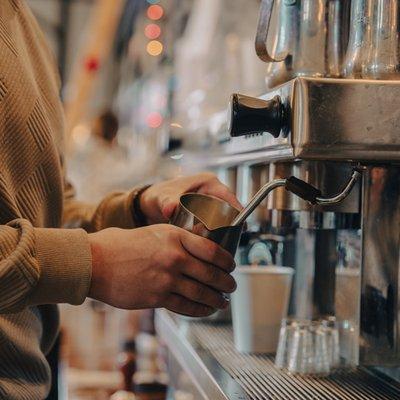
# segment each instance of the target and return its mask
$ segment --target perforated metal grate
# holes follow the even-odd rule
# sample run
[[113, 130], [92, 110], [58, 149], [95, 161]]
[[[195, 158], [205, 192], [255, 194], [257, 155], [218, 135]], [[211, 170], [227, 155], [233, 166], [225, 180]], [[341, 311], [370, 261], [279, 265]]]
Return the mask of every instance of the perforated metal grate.
[[355, 369], [338, 372], [326, 378], [313, 378], [288, 375], [274, 367], [273, 356], [242, 354], [236, 351], [233, 344], [232, 329], [228, 327], [222, 327], [193, 322], [191, 331], [203, 348], [211, 354], [232, 377], [240, 384], [251, 399], [296, 400], [333, 400], [337, 399], [344, 400], [400, 400], [400, 385], [390, 383], [362, 369]]

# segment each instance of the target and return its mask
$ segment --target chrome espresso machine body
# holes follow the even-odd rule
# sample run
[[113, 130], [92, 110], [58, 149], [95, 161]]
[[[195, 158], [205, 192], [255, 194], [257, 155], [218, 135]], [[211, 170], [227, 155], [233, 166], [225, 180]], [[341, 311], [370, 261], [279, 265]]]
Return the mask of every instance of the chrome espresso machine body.
[[[263, 183], [260, 177], [267, 175], [269, 180], [294, 176], [317, 187], [326, 196], [337, 194], [349, 179], [354, 168], [362, 172], [362, 177], [347, 198], [333, 206], [313, 206], [281, 188], [273, 192], [258, 215], [254, 231], [294, 235], [294, 266], [297, 271], [289, 313], [302, 318], [318, 318], [322, 316], [334, 316], [344, 327], [343, 336], [348, 342], [341, 350], [342, 356], [359, 365], [390, 368], [384, 371], [395, 376], [400, 365], [400, 99], [399, 36], [399, 7], [396, 1], [385, 0], [321, 1], [282, 1], [263, 0], [256, 42], [257, 53], [268, 65], [267, 85], [272, 88], [259, 98], [236, 94], [231, 97], [230, 136], [218, 158], [218, 164], [255, 171], [255, 178], [249, 173], [246, 180], [237, 179], [238, 192], [253, 192], [252, 188], [243, 188], [250, 180], [255, 188]], [[267, 37], [274, 24], [276, 31], [272, 38], [272, 56], [267, 49]], [[317, 58], [313, 65], [306, 63]]]
[[[231, 98], [229, 127], [221, 125], [218, 136], [214, 124], [210, 132], [218, 139], [206, 154], [201, 151], [189, 161], [198, 169], [212, 168], [245, 205], [261, 188], [295, 178], [318, 189], [319, 199], [336, 198], [346, 192], [339, 202], [313, 205], [282, 187], [276, 187], [247, 220], [247, 230], [236, 254], [238, 264], [288, 265], [295, 269], [289, 312], [296, 320], [322, 320], [335, 323], [339, 331], [340, 362], [331, 375], [322, 378], [290, 374], [274, 365], [274, 354], [241, 353], [235, 348], [232, 325], [220, 321], [183, 321], [162, 310], [157, 312], [157, 329], [169, 350], [169, 370], [172, 386], [179, 390], [186, 387], [194, 399], [398, 399], [400, 391], [400, 88], [399, 36], [400, 9], [398, 0], [262, 0], [256, 42], [256, 53], [266, 64], [266, 93], [259, 97], [235, 94]], [[356, 173], [358, 178], [350, 193], [346, 189]]]
[[[294, 299], [297, 316], [309, 318], [334, 314], [339, 320], [348, 320], [356, 330], [360, 330], [358, 362], [364, 365], [400, 365], [400, 348], [398, 301], [399, 290], [400, 222], [399, 210], [400, 180], [400, 114], [396, 100], [400, 95], [400, 82], [328, 79], [324, 78], [296, 78], [271, 91], [260, 99], [250, 99], [245, 96], [235, 96], [232, 105], [232, 133], [238, 136], [226, 144], [225, 155], [231, 159], [243, 157], [243, 148], [248, 152], [247, 162], [256, 164], [268, 160], [271, 178], [295, 176], [317, 187], [326, 195], [337, 193], [347, 182], [355, 165], [362, 171], [362, 181], [343, 202], [331, 207], [314, 207], [284, 190], [272, 194], [268, 204], [272, 214], [272, 226], [283, 227], [289, 224], [296, 227], [296, 272], [300, 279], [296, 281]], [[359, 265], [352, 265], [352, 274], [347, 275], [351, 290], [346, 294], [334, 285], [346, 280], [338, 275], [341, 271], [337, 240], [337, 234], [342, 230], [361, 231]], [[270, 118], [280, 120], [281, 128], [276, 137], [268, 133]], [[279, 107], [283, 110], [271, 113], [270, 107]], [[289, 211], [292, 218], [283, 217]], [[311, 279], [313, 288], [308, 287]]]

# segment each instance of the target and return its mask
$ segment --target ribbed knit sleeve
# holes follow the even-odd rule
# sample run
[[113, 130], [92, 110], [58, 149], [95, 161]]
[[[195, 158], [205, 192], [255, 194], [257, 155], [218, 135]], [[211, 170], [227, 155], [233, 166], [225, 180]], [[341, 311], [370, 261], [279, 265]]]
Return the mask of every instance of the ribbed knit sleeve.
[[27, 306], [41, 304], [59, 303], [82, 304], [89, 290], [91, 274], [91, 252], [86, 232], [80, 229], [67, 230], [59, 229], [34, 228], [29, 221], [22, 219], [17, 219], [4, 226], [0, 226], [0, 313], [11, 313], [20, 311]]
[[135, 228], [140, 226], [138, 222], [134, 220], [132, 210], [133, 201], [139, 190], [135, 189], [129, 192], [113, 193], [107, 196], [99, 205], [95, 206], [81, 202], [75, 199], [75, 193], [72, 185], [66, 182], [64, 193], [64, 202], [63, 225], [70, 227], [81, 227], [89, 232], [93, 232], [110, 227], [117, 227], [127, 229]]

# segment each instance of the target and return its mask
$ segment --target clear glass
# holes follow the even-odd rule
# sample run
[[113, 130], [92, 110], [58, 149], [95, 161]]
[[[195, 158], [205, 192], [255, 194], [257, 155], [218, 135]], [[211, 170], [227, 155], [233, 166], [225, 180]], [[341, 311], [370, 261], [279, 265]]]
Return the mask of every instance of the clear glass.
[[385, 79], [392, 80], [399, 79], [400, 68], [399, 61], [399, 5], [397, 0], [352, 0], [350, 31], [348, 48], [343, 65], [343, 76], [350, 78], [377, 79]]
[[340, 358], [340, 353], [339, 330], [339, 326], [337, 322], [335, 317], [328, 317], [328, 319], [322, 321], [322, 328], [326, 333], [328, 348], [328, 358], [330, 366], [333, 369], [337, 368], [341, 365]]
[[278, 368], [283, 369], [287, 367], [289, 351], [289, 345], [293, 340], [293, 336], [296, 329], [296, 321], [289, 318], [282, 320], [279, 337], [278, 346], [275, 358], [275, 364]]
[[398, 0], [370, 0], [368, 8], [372, 22], [370, 34], [370, 41], [365, 60], [362, 66], [362, 77], [373, 79], [399, 79], [399, 34], [399, 7]]
[[370, 0], [352, 0], [351, 7], [350, 22], [350, 29], [348, 46], [343, 64], [343, 76], [349, 78], [361, 78], [363, 59], [366, 55], [366, 48], [370, 34], [371, 20], [370, 16], [368, 14], [368, 9]]
[[340, 351], [339, 332], [338, 325], [334, 317], [330, 317], [326, 319], [315, 321], [290, 318], [282, 320], [278, 347], [275, 359], [275, 365], [291, 374], [309, 375], [316, 376], [328, 376], [332, 371], [340, 366]]

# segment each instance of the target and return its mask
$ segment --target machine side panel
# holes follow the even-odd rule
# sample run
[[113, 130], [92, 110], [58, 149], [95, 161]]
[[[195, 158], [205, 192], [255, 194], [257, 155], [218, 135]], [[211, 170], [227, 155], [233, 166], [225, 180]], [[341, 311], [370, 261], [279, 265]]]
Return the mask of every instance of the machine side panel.
[[399, 365], [400, 354], [399, 349], [400, 340], [399, 331], [399, 266], [400, 232], [400, 166], [380, 167], [369, 167], [365, 172], [363, 190], [362, 247], [361, 292], [360, 339], [360, 365], [371, 365], [392, 366]]

